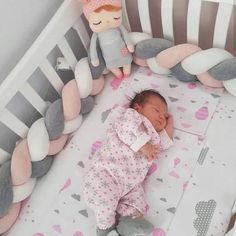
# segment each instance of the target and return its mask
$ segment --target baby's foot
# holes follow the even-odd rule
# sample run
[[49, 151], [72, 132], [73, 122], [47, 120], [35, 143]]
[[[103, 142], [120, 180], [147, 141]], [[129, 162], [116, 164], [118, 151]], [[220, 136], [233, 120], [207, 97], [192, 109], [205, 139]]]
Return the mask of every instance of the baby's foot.
[[154, 226], [149, 222], [143, 218], [122, 217], [121, 217], [118, 226], [117, 224], [117, 229], [118, 233], [122, 236], [128, 236], [126, 235], [132, 236], [136, 235], [149, 236], [152, 232], [154, 228]]
[[123, 78], [123, 74], [119, 75], [121, 76], [116, 77], [112, 80], [110, 84], [113, 89], [113, 90], [117, 90], [119, 87], [124, 77]]

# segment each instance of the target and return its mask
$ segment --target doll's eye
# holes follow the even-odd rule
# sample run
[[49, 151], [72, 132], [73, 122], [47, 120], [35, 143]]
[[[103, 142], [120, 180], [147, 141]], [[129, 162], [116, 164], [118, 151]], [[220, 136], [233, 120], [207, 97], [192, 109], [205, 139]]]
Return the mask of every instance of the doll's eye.
[[97, 22], [99, 23], [93, 23], [93, 25], [98, 25], [102, 23], [102, 21]]
[[115, 20], [118, 20], [122, 17], [114, 17]]

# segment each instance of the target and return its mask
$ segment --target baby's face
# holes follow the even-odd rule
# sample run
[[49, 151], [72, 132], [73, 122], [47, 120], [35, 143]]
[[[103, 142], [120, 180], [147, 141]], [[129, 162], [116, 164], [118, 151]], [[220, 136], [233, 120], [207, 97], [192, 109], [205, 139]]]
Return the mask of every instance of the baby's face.
[[166, 127], [168, 114], [167, 105], [159, 98], [155, 96], [150, 96], [145, 104], [141, 106], [138, 105], [137, 109], [136, 109], [139, 113], [143, 115], [150, 121], [158, 133]]
[[121, 10], [113, 12], [111, 11], [102, 10], [101, 12], [92, 12], [89, 18], [89, 23], [90, 27], [93, 32], [101, 32], [112, 28], [116, 28], [120, 26], [122, 22], [122, 12]]

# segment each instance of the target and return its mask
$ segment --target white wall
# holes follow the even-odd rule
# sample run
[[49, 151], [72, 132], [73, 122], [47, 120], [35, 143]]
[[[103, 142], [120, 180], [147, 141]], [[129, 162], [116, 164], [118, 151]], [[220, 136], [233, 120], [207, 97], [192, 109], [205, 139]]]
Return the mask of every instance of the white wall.
[[1, 47], [0, 54], [0, 83], [4, 80], [11, 70], [17, 63], [37, 37], [56, 11], [63, 1], [64, 0], [0, 0], [0, 43]]

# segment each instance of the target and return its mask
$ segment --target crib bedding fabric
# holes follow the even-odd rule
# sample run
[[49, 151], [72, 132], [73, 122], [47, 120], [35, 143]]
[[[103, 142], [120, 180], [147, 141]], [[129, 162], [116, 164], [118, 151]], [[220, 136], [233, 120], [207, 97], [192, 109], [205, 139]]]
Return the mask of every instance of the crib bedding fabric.
[[120, 86], [115, 86], [111, 78], [107, 78], [104, 90], [96, 99], [96, 104], [92, 112], [85, 118], [81, 127], [74, 135], [63, 151], [57, 156], [49, 173], [38, 182], [36, 188], [30, 198], [24, 201], [21, 213], [15, 224], [7, 234], [11, 236], [21, 235], [28, 236], [55, 236], [59, 235], [72, 236], [95, 236], [96, 224], [94, 214], [86, 205], [83, 198], [82, 189], [83, 178], [89, 168], [93, 153], [100, 147], [109, 123], [119, 115], [123, 107], [127, 106], [128, 100], [134, 93], [147, 88], [156, 89], [166, 98], [170, 112], [174, 117], [175, 128], [174, 135], [175, 145], [161, 154], [159, 158], [155, 160], [148, 173], [145, 183], [145, 188], [147, 203], [147, 218], [155, 225], [154, 236], [159, 235], [203, 236], [207, 235], [222, 236], [226, 230], [230, 215], [231, 208], [236, 196], [234, 185], [236, 173], [233, 169], [236, 165], [235, 152], [232, 147], [235, 147], [236, 127], [234, 123], [236, 116], [236, 105], [231, 96], [223, 93], [221, 89], [206, 88], [198, 83], [183, 83], [170, 76], [162, 76], [154, 74], [148, 69], [140, 68], [129, 78], [124, 80]]

